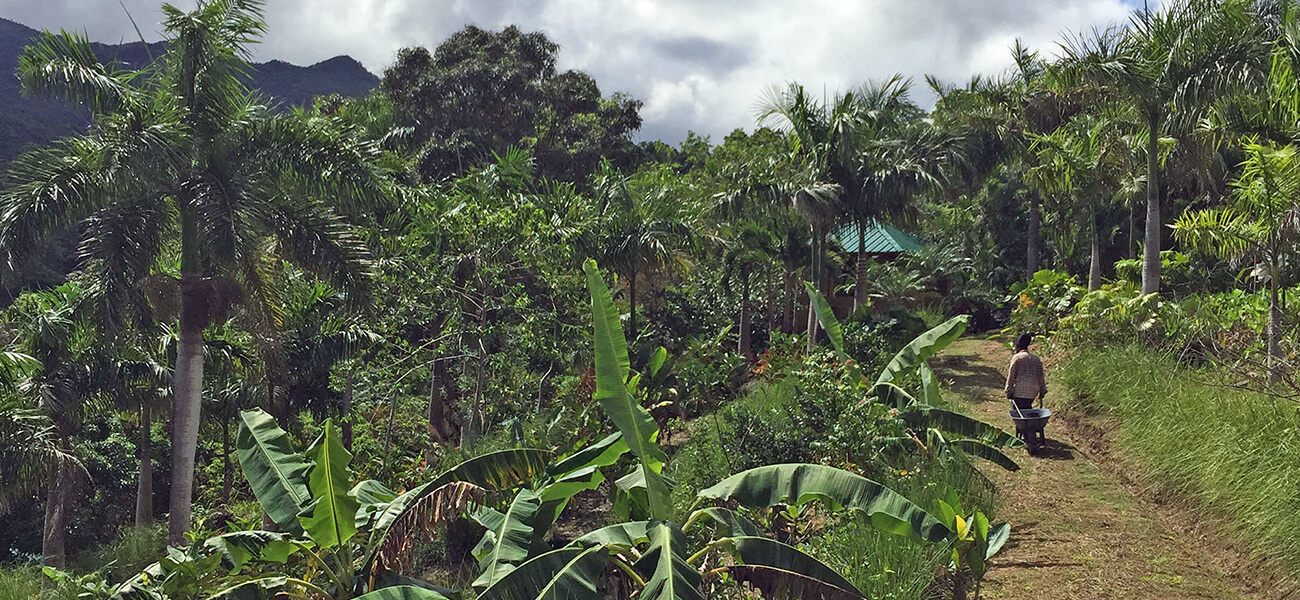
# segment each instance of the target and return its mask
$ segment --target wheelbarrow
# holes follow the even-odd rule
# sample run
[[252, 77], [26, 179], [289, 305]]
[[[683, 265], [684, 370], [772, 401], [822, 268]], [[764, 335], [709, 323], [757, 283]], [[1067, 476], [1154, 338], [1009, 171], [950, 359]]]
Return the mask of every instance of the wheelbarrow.
[[1015, 407], [1009, 413], [1015, 424], [1017, 437], [1026, 443], [1028, 453], [1033, 456], [1046, 442], [1044, 430], [1051, 416], [1051, 411], [1045, 408], [1033, 409], [1022, 409]]

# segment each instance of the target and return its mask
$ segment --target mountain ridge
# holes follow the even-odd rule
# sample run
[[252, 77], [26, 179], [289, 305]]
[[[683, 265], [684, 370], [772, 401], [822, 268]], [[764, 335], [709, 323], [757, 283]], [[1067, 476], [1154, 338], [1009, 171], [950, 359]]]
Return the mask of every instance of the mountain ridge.
[[[7, 162], [23, 151], [84, 130], [90, 123], [89, 112], [82, 108], [54, 97], [34, 97], [23, 95], [15, 74], [20, 53], [41, 32], [0, 16], [0, 163]], [[304, 106], [313, 97], [335, 93], [350, 97], [364, 96], [378, 85], [379, 78], [350, 56], [340, 55], [306, 66], [301, 66], [276, 59], [252, 65], [247, 85], [271, 98], [280, 107]], [[144, 43], [138, 41], [120, 44], [91, 43], [96, 56], [105, 61], [116, 60], [125, 68], [141, 68], [165, 52], [165, 42]]]

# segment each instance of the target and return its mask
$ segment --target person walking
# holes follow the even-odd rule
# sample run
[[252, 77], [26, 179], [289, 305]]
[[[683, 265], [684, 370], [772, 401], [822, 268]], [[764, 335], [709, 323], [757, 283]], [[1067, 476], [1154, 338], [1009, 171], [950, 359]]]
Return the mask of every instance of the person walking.
[[1042, 401], [1047, 392], [1044, 370], [1041, 360], [1028, 350], [1034, 338], [1028, 333], [1019, 336], [1015, 343], [1015, 353], [1011, 359], [1004, 392], [1013, 405], [1013, 409], [1031, 409], [1035, 399], [1039, 401], [1039, 407], [1042, 408]]

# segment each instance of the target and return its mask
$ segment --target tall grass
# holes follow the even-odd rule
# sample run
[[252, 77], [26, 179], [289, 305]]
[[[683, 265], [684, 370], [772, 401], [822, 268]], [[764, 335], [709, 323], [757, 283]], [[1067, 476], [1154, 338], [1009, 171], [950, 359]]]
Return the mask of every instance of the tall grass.
[[74, 583], [67, 581], [58, 583], [54, 582], [44, 575], [40, 567], [36, 566], [15, 567], [0, 565], [0, 600], [75, 600], [80, 591]]
[[1300, 408], [1296, 403], [1205, 383], [1222, 378], [1223, 374], [1181, 367], [1171, 357], [1154, 354], [1150, 349], [1118, 348], [1081, 352], [1065, 365], [1063, 381], [1077, 407], [1104, 411], [1118, 418], [1121, 430], [1119, 443], [1152, 469], [1156, 477], [1179, 493], [1231, 518], [1235, 529], [1265, 557], [1293, 574], [1300, 574], [1300, 460]]

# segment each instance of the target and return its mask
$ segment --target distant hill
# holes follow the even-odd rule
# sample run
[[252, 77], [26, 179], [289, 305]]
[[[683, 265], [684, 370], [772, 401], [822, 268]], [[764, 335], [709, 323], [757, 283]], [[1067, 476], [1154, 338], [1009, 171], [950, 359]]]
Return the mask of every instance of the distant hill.
[[[20, 53], [40, 32], [15, 22], [0, 17], [0, 163], [8, 161], [24, 150], [82, 130], [90, 123], [88, 111], [54, 98], [24, 96], [15, 74]], [[302, 67], [276, 60], [254, 65], [249, 86], [269, 96], [282, 106], [303, 106], [316, 96], [334, 93], [352, 97], [367, 95], [379, 82], [378, 78], [349, 56], [339, 56], [307, 67]], [[94, 44], [94, 51], [101, 60], [117, 60], [131, 67], [139, 67], [149, 64], [150, 56], [159, 57], [165, 48], [162, 42], [146, 45], [141, 42], [120, 45]]]

